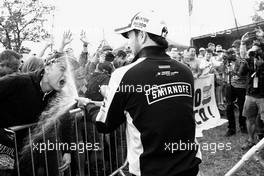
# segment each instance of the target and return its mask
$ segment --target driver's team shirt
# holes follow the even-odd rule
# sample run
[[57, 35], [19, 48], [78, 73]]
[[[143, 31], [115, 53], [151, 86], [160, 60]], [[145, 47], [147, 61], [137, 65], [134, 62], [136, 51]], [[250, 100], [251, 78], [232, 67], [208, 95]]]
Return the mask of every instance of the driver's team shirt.
[[[104, 105], [100, 110], [96, 118], [96, 125], [99, 132], [107, 133], [113, 131], [122, 123], [126, 122], [127, 157], [129, 164], [129, 170], [132, 174], [146, 176], [174, 176], [180, 173], [196, 167], [201, 161], [200, 151], [195, 139], [195, 123], [193, 109], [194, 82], [192, 73], [186, 66], [170, 58], [162, 48], [156, 46], [148, 47], [142, 49], [134, 61], [129, 65], [117, 69], [111, 76], [107, 98]], [[179, 147], [185, 145], [185, 148]]]

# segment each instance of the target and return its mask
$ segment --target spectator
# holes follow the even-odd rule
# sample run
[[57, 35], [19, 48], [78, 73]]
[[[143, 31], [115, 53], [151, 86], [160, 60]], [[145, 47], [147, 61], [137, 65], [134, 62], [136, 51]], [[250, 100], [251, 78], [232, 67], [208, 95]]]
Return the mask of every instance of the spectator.
[[200, 62], [196, 57], [196, 52], [194, 47], [190, 47], [187, 51], [184, 56], [184, 61], [183, 63], [188, 66], [191, 70], [193, 74], [194, 78], [198, 78], [201, 74], [201, 70], [199, 68]]
[[242, 69], [245, 61], [245, 59], [240, 57], [239, 51], [240, 45], [240, 40], [235, 40], [232, 45], [233, 51], [235, 52], [233, 56], [232, 54], [230, 59], [229, 57], [228, 59], [231, 67], [229, 67], [231, 71], [230, 73], [231, 79], [230, 89], [227, 96], [227, 102], [228, 100], [226, 112], [229, 124], [227, 134], [226, 132], [226, 137], [234, 135], [236, 132], [236, 125], [234, 113], [235, 103], [238, 105], [239, 113], [239, 123], [240, 129], [242, 133], [247, 133], [246, 122], [246, 118], [242, 115], [246, 92], [246, 83], [247, 77], [245, 73]]
[[27, 73], [28, 72], [33, 72], [37, 70], [45, 68], [44, 67], [44, 61], [40, 58], [34, 56], [29, 58], [23, 63], [22, 69], [21, 67], [21, 72]]
[[126, 52], [122, 51], [124, 50], [119, 50], [116, 55], [115, 58], [115, 59], [113, 63], [114, 63], [114, 67], [117, 68], [121, 67], [125, 65], [127, 55]]
[[202, 59], [201, 60], [199, 66], [200, 71], [201, 69], [201, 75], [206, 75], [210, 73], [213, 68], [212, 69], [213, 65], [212, 63], [213, 51], [210, 49], [206, 49], [205, 57]]
[[108, 64], [102, 63], [98, 63], [96, 67], [96, 70], [92, 74], [86, 85], [87, 90], [85, 94], [85, 97], [95, 101], [103, 101], [103, 97], [100, 93], [100, 86], [104, 85], [108, 85], [109, 80], [110, 78], [111, 68]]
[[[31, 135], [34, 144], [38, 144], [43, 143], [48, 141], [54, 144], [58, 142], [68, 145], [77, 141], [73, 138], [75, 130], [74, 125], [75, 125], [74, 121], [75, 119], [69, 114], [68, 109], [64, 112], [63, 108], [69, 106], [68, 97], [67, 87], [74, 88], [70, 86], [70, 80], [69, 84], [61, 91], [56, 94], [55, 98], [49, 101], [49, 108], [45, 109], [42, 113], [39, 118], [38, 124], [33, 131]], [[57, 148], [53, 150], [47, 150], [46, 153], [48, 167], [48, 171], [44, 169], [45, 165], [43, 163], [45, 156], [38, 150], [33, 151], [34, 153], [33, 157], [36, 170], [37, 175], [41, 175], [39, 172], [41, 169], [47, 173], [43, 173], [43, 175], [59, 175], [59, 171], [58, 169], [60, 166], [60, 171], [68, 168], [71, 162], [76, 164], [76, 163], [72, 156], [73, 152], [66, 148], [58, 149]], [[22, 164], [20, 167], [21, 169], [21, 174], [27, 176], [33, 175], [31, 167], [31, 158], [29, 138], [28, 137], [22, 152], [22, 156], [20, 160]], [[67, 56], [67, 61], [70, 65], [71, 70], [74, 74], [73, 73], [75, 83], [78, 91], [80, 91], [81, 84], [84, 77], [80, 75], [79, 70], [80, 66], [76, 59], [71, 57]], [[57, 152], [63, 154], [62, 163], [54, 162], [52, 161], [61, 160], [57, 155]], [[45, 130], [45, 141], [43, 141], [43, 135], [42, 126]], [[75, 168], [71, 169], [72, 175], [77, 169]], [[47, 62], [52, 61], [52, 58], [49, 58]], [[61, 113], [61, 117], [58, 115], [55, 113]], [[73, 106], [69, 108], [74, 108], [74, 104]], [[54, 127], [56, 123], [57, 128]], [[71, 76], [66, 74], [64, 75]]]
[[16, 52], [12, 50], [5, 50], [1, 53], [0, 54], [0, 77], [2, 77], [6, 75], [14, 73], [19, 71], [21, 55]]
[[213, 52], [213, 56], [216, 56], [217, 55], [216, 50], [215, 44], [211, 42], [209, 42], [207, 46], [208, 46], [208, 49], [211, 49]]
[[239, 39], [237, 40], [235, 40], [232, 44], [232, 49], [235, 51], [236, 55], [240, 56], [240, 48], [241, 40]]
[[211, 42], [209, 42], [207, 46], [207, 48], [213, 51], [214, 53], [215, 51], [215, 44]]
[[225, 98], [224, 87], [226, 83], [225, 82], [225, 67], [223, 58], [224, 54], [224, 50], [222, 49], [221, 45], [217, 45], [216, 50], [216, 54], [217, 54], [214, 58], [213, 56], [212, 63], [213, 64], [215, 71], [215, 83], [216, 93], [215, 91], [217, 105], [220, 111], [220, 112], [224, 113], [224, 112], [226, 108], [224, 101]]
[[[247, 119], [248, 140], [246, 142], [242, 147], [242, 149], [246, 150], [252, 147], [256, 142], [255, 138], [256, 126], [261, 124], [261, 122], [263, 126], [264, 118], [264, 88], [263, 90], [264, 84], [264, 54], [263, 49], [264, 44], [262, 42], [261, 45], [255, 44], [252, 47], [248, 52], [248, 58], [244, 64], [245, 68], [248, 74], [247, 81], [247, 85], [246, 98], [244, 106], [243, 114]], [[246, 42], [250, 39], [247, 33], [242, 36], [241, 43], [241, 49], [244, 53], [246, 49]], [[264, 34], [261, 29], [261, 31], [257, 33], [262, 35], [257, 37], [263, 38]], [[263, 133], [260, 137], [260, 140], [263, 136]], [[255, 124], [258, 120], [259, 124]]]
[[223, 63], [223, 58], [224, 50], [223, 50], [221, 45], [217, 45], [216, 48], [216, 56], [214, 58], [216, 59], [214, 60], [221, 63], [219, 64]]
[[180, 53], [177, 49], [178, 48], [172, 48], [170, 54], [171, 58], [179, 62], [183, 62], [182, 59], [182, 57]]
[[65, 84], [66, 80], [65, 76], [65, 72], [67, 68], [65, 57], [61, 57], [59, 58], [54, 58], [49, 61], [42, 70], [38, 70], [31, 73], [11, 75], [4, 77], [0, 79], [0, 95], [1, 99], [0, 103], [1, 111], [0, 109], [1, 122], [1, 127], [7, 127], [26, 124], [36, 122], [40, 114], [43, 110], [47, 103], [47, 99], [57, 91], [61, 90]]
[[110, 75], [115, 69], [113, 63], [113, 62], [115, 58], [115, 56], [111, 53], [113, 52], [107, 52], [104, 57], [104, 62], [101, 62], [107, 64], [107, 66], [108, 64], [111, 69], [110, 72], [111, 70]]
[[[66, 82], [66, 72], [68, 68], [66, 60], [66, 57], [56, 52], [52, 57], [48, 58], [43, 69], [30, 73], [9, 75], [5, 77], [0, 78], [0, 116], [1, 118], [0, 127], [7, 127], [26, 124], [36, 122], [40, 114], [44, 109], [48, 102], [48, 99], [52, 96], [58, 91], [61, 91], [64, 86]], [[6, 51], [1, 54], [0, 59], [6, 61], [11, 56], [12, 59], [16, 61], [15, 68], [18, 69], [18, 64], [17, 60], [18, 54], [12, 51]], [[64, 45], [68, 39], [68, 35], [64, 35], [63, 41]]]
[[205, 48], [201, 47], [199, 50], [198, 59], [200, 59], [204, 57], [205, 55]]
[[197, 58], [196, 55], [196, 49], [193, 47], [189, 47], [188, 51], [192, 60]]

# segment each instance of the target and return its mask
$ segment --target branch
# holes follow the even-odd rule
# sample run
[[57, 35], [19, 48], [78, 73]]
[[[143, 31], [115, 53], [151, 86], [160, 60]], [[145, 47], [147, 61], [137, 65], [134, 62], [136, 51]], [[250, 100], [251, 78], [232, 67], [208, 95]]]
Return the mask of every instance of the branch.
[[20, 16], [23, 18], [28, 15], [32, 13], [33, 12], [35, 12], [35, 9], [31, 10], [26, 13]]
[[18, 30], [20, 31], [24, 30], [27, 26], [33, 23], [37, 20], [37, 16], [39, 15], [37, 15], [27, 23], [20, 29]]

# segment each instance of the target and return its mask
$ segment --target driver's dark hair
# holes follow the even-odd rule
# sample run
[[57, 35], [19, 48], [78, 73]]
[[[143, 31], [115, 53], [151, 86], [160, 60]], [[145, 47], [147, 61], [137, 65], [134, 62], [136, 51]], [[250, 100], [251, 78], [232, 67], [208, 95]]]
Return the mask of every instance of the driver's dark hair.
[[[154, 41], [157, 45], [163, 47], [165, 49], [167, 49], [169, 44], [168, 45], [168, 41], [164, 37], [149, 33], [147, 33], [150, 39]], [[135, 29], [134, 29], [136, 36], [140, 31], [136, 29]]]

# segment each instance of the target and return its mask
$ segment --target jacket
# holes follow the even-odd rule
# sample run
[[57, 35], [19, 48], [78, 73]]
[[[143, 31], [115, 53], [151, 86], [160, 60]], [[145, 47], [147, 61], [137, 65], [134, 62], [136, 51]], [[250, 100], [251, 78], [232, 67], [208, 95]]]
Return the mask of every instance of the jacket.
[[19, 73], [5, 76], [0, 79], [0, 127], [6, 128], [7, 127], [27, 124], [36, 122], [40, 114], [46, 106], [48, 102], [49, 98], [55, 94], [55, 92], [51, 92], [45, 95], [42, 91], [40, 86], [40, 82], [44, 73], [44, 69], [30, 73], [26, 73], [22, 74]]
[[96, 125], [99, 132], [108, 133], [114, 130], [122, 123], [126, 123], [128, 153], [127, 157], [129, 164], [129, 170], [132, 174], [146, 176], [164, 175], [169, 176], [173, 176], [195, 167], [201, 162], [199, 148], [191, 147], [187, 150], [179, 150], [172, 151], [172, 144], [180, 145], [180, 143], [191, 144], [196, 144], [195, 139], [195, 123], [193, 109], [194, 79], [190, 70], [184, 65], [172, 59], [165, 53], [165, 49], [158, 46], [150, 46], [142, 49], [134, 59], [131, 64], [117, 69], [113, 73], [110, 79], [108, 96], [96, 117]]

